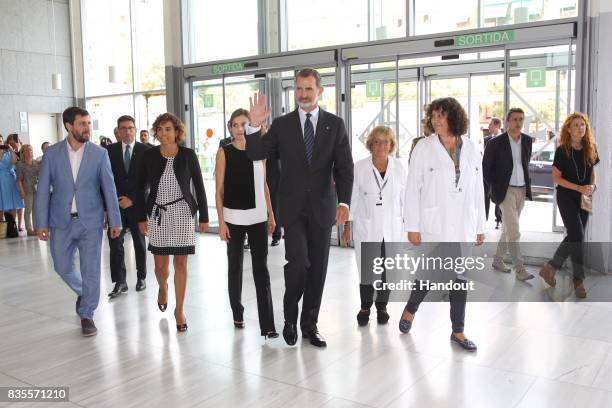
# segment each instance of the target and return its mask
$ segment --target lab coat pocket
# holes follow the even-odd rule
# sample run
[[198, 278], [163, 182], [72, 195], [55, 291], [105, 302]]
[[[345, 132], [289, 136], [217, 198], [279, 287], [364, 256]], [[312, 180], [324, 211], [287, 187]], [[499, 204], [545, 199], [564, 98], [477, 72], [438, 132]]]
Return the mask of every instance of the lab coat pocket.
[[368, 241], [368, 237], [370, 226], [370, 218], [360, 218], [355, 220], [354, 221], [354, 225], [353, 236], [355, 241]]
[[421, 227], [421, 232], [425, 233], [434, 234], [439, 234], [441, 231], [441, 216], [439, 207], [430, 207], [428, 208], [423, 208], [422, 212]]

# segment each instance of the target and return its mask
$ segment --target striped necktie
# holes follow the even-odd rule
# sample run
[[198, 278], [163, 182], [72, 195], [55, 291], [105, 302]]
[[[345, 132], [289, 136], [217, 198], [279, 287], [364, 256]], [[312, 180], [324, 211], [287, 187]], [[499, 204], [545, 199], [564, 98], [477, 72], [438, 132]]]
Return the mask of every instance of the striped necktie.
[[312, 115], [311, 113], [307, 113], [305, 122], [304, 127], [304, 140], [307, 159], [309, 164], [310, 164], [313, 152], [315, 136], [314, 131], [313, 125], [310, 119]]
[[130, 149], [130, 145], [126, 145], [126, 147], [124, 157], [124, 166], [127, 174], [128, 171], [129, 173], [130, 162], [131, 158]]

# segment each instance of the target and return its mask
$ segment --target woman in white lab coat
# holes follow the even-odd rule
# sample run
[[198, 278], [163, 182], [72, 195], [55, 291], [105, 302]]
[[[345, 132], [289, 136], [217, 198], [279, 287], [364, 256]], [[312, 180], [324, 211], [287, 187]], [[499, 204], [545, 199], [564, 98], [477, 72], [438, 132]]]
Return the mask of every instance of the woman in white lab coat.
[[[404, 227], [410, 242], [417, 245], [423, 242], [446, 242], [465, 243], [476, 242], [478, 246], [484, 242], [485, 221], [483, 177], [482, 172], [482, 156], [478, 146], [464, 135], [468, 127], [467, 115], [458, 101], [453, 98], [441, 98], [434, 101], [429, 105], [427, 115], [436, 134], [417, 143], [412, 155], [409, 167], [405, 198]], [[476, 345], [463, 334], [467, 290], [450, 290], [451, 316], [453, 331], [450, 339], [468, 351], [476, 351]], [[406, 333], [410, 330], [414, 316], [428, 290], [413, 290], [403, 313], [399, 326], [401, 332]], [[463, 276], [459, 275], [456, 282], [461, 282]]]
[[[350, 233], [352, 228], [358, 270], [360, 274], [360, 288], [361, 308], [357, 316], [358, 325], [365, 326], [368, 322], [374, 295], [371, 273], [361, 274], [361, 242], [381, 242], [380, 256], [385, 257], [385, 243], [403, 241], [407, 240], [404, 233], [402, 214], [406, 177], [406, 172], [400, 161], [391, 156], [397, 145], [395, 135], [391, 128], [384, 126], [378, 126], [371, 131], [366, 142], [367, 149], [371, 152], [371, 156], [356, 162], [354, 168], [354, 178], [352, 194], [352, 203], [349, 219], [343, 231], [342, 240], [345, 245], [350, 238]], [[389, 318], [387, 307], [389, 296], [389, 290], [378, 290], [376, 298], [377, 320], [379, 324], [386, 324]], [[386, 282], [386, 275], [383, 271], [382, 280]]]

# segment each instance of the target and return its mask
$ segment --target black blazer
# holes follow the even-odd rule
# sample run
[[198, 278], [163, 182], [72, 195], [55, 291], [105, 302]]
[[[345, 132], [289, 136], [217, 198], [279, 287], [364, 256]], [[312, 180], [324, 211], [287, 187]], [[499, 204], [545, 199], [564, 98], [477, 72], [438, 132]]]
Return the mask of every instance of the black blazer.
[[246, 154], [252, 160], [271, 159], [280, 158], [282, 170], [280, 176], [279, 201], [279, 217], [281, 226], [289, 226], [296, 220], [302, 209], [305, 201], [309, 200], [316, 222], [323, 227], [329, 227], [335, 223], [336, 206], [338, 202], [350, 205], [353, 180], [353, 162], [347, 133], [343, 120], [332, 114], [320, 109], [318, 118], [312, 157], [310, 166], [307, 161], [302, 129], [297, 110], [275, 119], [266, 135], [261, 137], [259, 132], [246, 136]]
[[[206, 196], [200, 166], [195, 152], [191, 149], [180, 146], [173, 163], [174, 171], [184, 197], [193, 215], [199, 210], [199, 223], [205, 223], [209, 221]], [[161, 155], [159, 146], [147, 150], [143, 156], [143, 162], [139, 169], [138, 180], [138, 191], [136, 203], [138, 214], [138, 220], [142, 222], [147, 220], [147, 215], [151, 215], [156, 199], [160, 180], [168, 160]], [[196, 198], [191, 194], [191, 187], [192, 182], [195, 190]], [[146, 187], [150, 187], [150, 193], [145, 200]]]
[[144, 153], [150, 148], [146, 145], [139, 142], [135, 142], [128, 172], [125, 171], [123, 160], [123, 150], [121, 141], [110, 145], [107, 149], [114, 177], [115, 184], [118, 196], [128, 196], [135, 204], [138, 188], [138, 170], [142, 164]]
[[[490, 139], [486, 145], [483, 160], [483, 173], [484, 179], [489, 187], [489, 192], [491, 199], [495, 204], [499, 204], [504, 201], [510, 181], [513, 169], [513, 163], [511, 147], [509, 139], [510, 136], [505, 132], [498, 136]], [[528, 135], [521, 133], [521, 158], [526, 190], [526, 197], [532, 201], [531, 181], [529, 175], [529, 164], [531, 157], [533, 139]]]

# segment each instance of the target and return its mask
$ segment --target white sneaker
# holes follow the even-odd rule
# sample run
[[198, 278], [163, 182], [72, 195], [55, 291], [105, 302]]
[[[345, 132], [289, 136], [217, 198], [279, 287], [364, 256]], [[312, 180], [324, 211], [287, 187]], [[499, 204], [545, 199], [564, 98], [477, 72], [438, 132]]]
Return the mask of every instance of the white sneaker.
[[516, 278], [521, 281], [526, 281], [534, 278], [534, 275], [527, 272], [525, 268], [521, 268], [516, 270]]
[[493, 268], [501, 272], [508, 273], [512, 272], [511, 271], [511, 269], [504, 264], [503, 260], [495, 258], [492, 264]]

